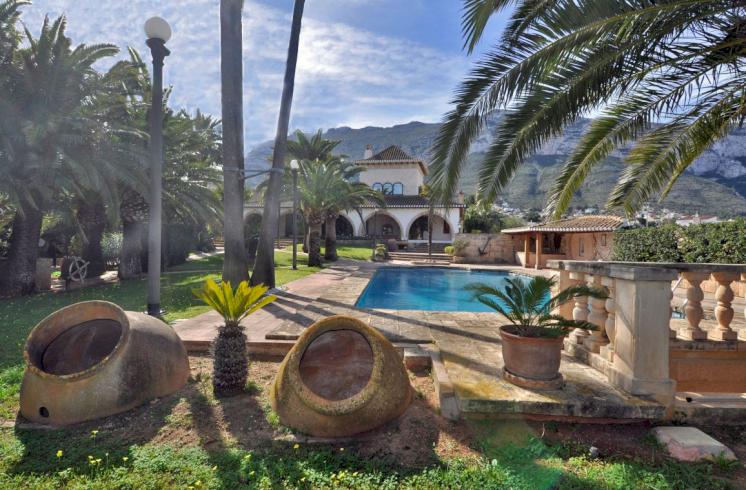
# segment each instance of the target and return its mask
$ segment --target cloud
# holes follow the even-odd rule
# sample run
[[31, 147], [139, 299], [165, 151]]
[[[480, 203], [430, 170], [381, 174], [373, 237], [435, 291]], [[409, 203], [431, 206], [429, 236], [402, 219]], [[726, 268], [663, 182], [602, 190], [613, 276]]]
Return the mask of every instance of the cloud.
[[[451, 91], [468, 66], [466, 59], [411, 41], [356, 28], [341, 22], [332, 22], [307, 16], [303, 20], [291, 127], [312, 130], [320, 127], [386, 125], [415, 120], [438, 120], [447, 107]], [[220, 62], [218, 1], [210, 0], [187, 0], [165, 3], [146, 0], [131, 0], [127, 2], [102, 2], [98, 0], [37, 0], [33, 5], [25, 8], [23, 20], [37, 33], [44, 13], [54, 16], [64, 12], [68, 17], [68, 33], [75, 43], [113, 42], [123, 48], [132, 45], [146, 55], [142, 25], [150, 15], [161, 15], [171, 23], [174, 33], [169, 45], [172, 54], [166, 61], [166, 83], [174, 85], [172, 101], [191, 110], [199, 109], [220, 116]], [[250, 0], [245, 3], [243, 19], [244, 47], [244, 111], [247, 148], [274, 135], [282, 85], [291, 19], [290, 12]], [[346, 8], [353, 8], [364, 0], [344, 1]], [[342, 0], [324, 0], [325, 5], [342, 4]]]

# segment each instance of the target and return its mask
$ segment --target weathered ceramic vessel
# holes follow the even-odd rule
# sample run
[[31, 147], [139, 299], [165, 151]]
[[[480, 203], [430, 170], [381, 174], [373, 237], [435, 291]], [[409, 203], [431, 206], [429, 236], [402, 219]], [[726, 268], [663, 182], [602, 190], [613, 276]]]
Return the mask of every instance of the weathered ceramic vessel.
[[317, 322], [304, 332], [282, 362], [270, 394], [271, 404], [283, 424], [311, 435], [322, 437], [343, 437], [373, 429], [400, 416], [411, 403], [412, 391], [401, 357], [390, 342], [376, 330], [351, 317], [333, 316]]
[[557, 389], [563, 385], [563, 378], [559, 371], [562, 345], [564, 337], [551, 338], [533, 337], [525, 337], [514, 334], [514, 326], [502, 326], [500, 331], [504, 364], [504, 378], [512, 383], [522, 387], [537, 389]]
[[59, 310], [42, 320], [32, 331], [27, 340], [24, 354], [26, 368], [21, 388], [20, 403], [21, 414], [30, 421], [54, 425], [67, 425], [120, 413], [153, 399], [170, 394], [184, 386], [189, 376], [189, 362], [185, 348], [173, 329], [158, 319], [141, 313], [127, 312], [111, 302], [89, 301], [75, 304]]

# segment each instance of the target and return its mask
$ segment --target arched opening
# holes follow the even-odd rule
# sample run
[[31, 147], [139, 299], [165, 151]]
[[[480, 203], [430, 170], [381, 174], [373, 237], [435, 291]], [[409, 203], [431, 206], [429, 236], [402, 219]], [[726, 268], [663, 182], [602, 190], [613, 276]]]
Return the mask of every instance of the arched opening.
[[[351, 239], [354, 235], [354, 229], [352, 224], [349, 219], [344, 216], [339, 215], [336, 221], [336, 235], [337, 239]], [[324, 238], [326, 237], [326, 227], [325, 222], [322, 226], [321, 236]]]
[[[285, 214], [281, 215], [280, 232], [281, 235], [280, 238], [292, 238], [293, 234], [293, 225], [292, 212], [290, 212]], [[303, 237], [305, 230], [305, 223], [303, 215], [300, 211], [297, 214], [297, 233], [299, 237]]]
[[365, 231], [367, 236], [376, 238], [401, 240], [401, 228], [395, 219], [386, 214], [376, 213], [367, 219], [365, 223]]
[[[427, 215], [423, 215], [414, 220], [410, 226], [408, 233], [409, 240], [429, 240], [428, 233], [430, 233], [430, 228]], [[436, 241], [447, 241], [451, 240], [451, 231], [449, 223], [439, 215], [433, 215], [432, 232], [433, 234], [432, 239]]]

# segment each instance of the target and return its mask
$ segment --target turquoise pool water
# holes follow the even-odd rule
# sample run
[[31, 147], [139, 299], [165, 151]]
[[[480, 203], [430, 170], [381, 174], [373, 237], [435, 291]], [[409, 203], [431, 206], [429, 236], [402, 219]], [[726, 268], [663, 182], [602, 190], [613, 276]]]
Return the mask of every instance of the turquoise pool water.
[[481, 303], [473, 299], [471, 293], [464, 290], [464, 285], [475, 282], [483, 282], [499, 288], [504, 287], [506, 278], [511, 277], [530, 278], [498, 271], [470, 270], [430, 267], [385, 267], [377, 270], [357, 302], [356, 307], [401, 310], [457, 311], [470, 312], [486, 312], [493, 311]]

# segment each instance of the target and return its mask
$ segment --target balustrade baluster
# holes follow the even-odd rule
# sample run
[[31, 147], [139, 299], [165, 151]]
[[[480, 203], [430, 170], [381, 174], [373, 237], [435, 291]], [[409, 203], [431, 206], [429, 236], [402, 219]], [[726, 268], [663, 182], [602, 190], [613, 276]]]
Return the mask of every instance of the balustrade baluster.
[[737, 336], [736, 332], [729, 328], [734, 316], [734, 311], [731, 305], [734, 298], [734, 293], [731, 287], [731, 283], [738, 280], [740, 276], [739, 274], [727, 272], [715, 272], [711, 275], [718, 283], [718, 287], [715, 294], [717, 305], [714, 312], [718, 323], [717, 328], [710, 331], [709, 338], [713, 340], [735, 340]]
[[[587, 318], [589, 322], [596, 326], [596, 330], [592, 331], [588, 337], [584, 340], [584, 345], [593, 352], [599, 353], [601, 347], [609, 343], [605, 333], [606, 315], [605, 304], [606, 300], [590, 297], [588, 300], [591, 308]], [[601, 275], [593, 275], [588, 278], [588, 285], [598, 288], [601, 287]]]
[[[587, 321], [589, 313], [588, 308], [587, 297], [577, 297], [572, 312], [573, 319], [579, 321]], [[585, 338], [589, 336], [588, 332], [585, 330], [576, 328], [570, 333], [569, 338], [575, 343], [582, 344]], [[585, 273], [581, 272], [570, 272], [570, 278], [575, 281], [575, 284], [581, 284], [585, 283]]]
[[614, 346], [616, 329], [615, 331], [615, 322], [616, 306], [614, 297], [615, 289], [615, 279], [605, 276], [601, 280], [601, 284], [606, 288], [608, 296], [604, 304], [606, 312], [605, 333], [610, 342], [606, 345], [601, 347], [600, 354], [606, 359], [611, 362], [613, 362], [615, 346]]
[[704, 313], [701, 304], [704, 294], [701, 288], [701, 282], [709, 278], [709, 273], [695, 272], [691, 272], [687, 271], [680, 274], [691, 284], [686, 293], [687, 301], [684, 309], [688, 326], [680, 329], [679, 335], [682, 339], [691, 340], [701, 340], [707, 338], [707, 333], [700, 328], [700, 323], [704, 316]]

